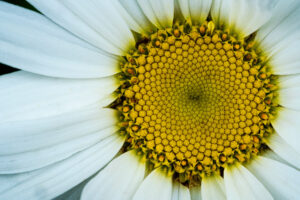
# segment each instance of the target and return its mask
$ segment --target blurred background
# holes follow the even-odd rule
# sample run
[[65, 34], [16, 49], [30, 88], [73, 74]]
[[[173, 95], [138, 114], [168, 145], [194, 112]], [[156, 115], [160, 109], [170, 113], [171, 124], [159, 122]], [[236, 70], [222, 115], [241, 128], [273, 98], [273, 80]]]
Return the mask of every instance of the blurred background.
[[[36, 11], [31, 5], [24, 0], [0, 0], [3, 1], [10, 3], [30, 9]], [[14, 68], [6, 65], [2, 63], [1, 64], [1, 59], [0, 62], [0, 75], [1, 75], [12, 72], [13, 72], [18, 70]]]

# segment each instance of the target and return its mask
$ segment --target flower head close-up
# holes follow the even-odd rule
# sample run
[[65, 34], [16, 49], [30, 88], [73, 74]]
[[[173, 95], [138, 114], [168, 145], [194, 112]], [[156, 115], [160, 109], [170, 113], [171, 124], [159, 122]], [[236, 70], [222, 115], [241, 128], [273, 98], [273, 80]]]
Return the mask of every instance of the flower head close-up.
[[[0, 58], [2, 74], [0, 78], [0, 200], [169, 200], [253, 200], [262, 199], [295, 200], [300, 199], [300, 9], [300, 0], [28, 0], [28, 8], [0, 1]], [[14, 72], [6, 73], [3, 68], [15, 68]]]

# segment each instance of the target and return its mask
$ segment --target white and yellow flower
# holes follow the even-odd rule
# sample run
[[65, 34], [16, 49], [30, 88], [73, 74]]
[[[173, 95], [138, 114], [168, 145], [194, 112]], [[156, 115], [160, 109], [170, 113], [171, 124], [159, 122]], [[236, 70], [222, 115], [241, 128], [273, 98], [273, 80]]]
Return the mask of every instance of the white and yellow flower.
[[160, 199], [164, 200], [215, 199], [299, 199], [300, 164], [300, 59], [298, 52], [300, 41], [300, 2], [295, 0], [89, 0], [28, 0], [41, 14], [0, 1], [0, 62], [22, 70], [0, 77], [0, 199], [84, 199]]

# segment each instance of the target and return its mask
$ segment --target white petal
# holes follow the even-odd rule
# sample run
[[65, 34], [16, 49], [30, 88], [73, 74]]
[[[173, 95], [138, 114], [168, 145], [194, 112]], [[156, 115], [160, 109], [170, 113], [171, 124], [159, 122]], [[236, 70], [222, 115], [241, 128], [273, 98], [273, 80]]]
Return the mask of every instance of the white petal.
[[266, 158], [262, 157], [258, 157], [251, 162], [247, 167], [265, 186], [272, 194], [275, 199], [298, 199], [300, 195], [299, 187], [300, 183], [300, 172], [297, 170], [284, 164], [278, 162], [271, 159]]
[[111, 109], [98, 109], [96, 104], [83, 109], [77, 110], [73, 112], [58, 116], [34, 120], [0, 123], [0, 155], [6, 155], [15, 154], [47, 148], [78, 138], [91, 134], [99, 132], [104, 129], [116, 125], [118, 122], [115, 111]]
[[140, 184], [142, 183], [145, 173], [145, 164], [136, 154], [132, 151], [123, 154], [116, 158], [103, 170], [86, 185], [82, 193], [81, 200], [96, 200], [100, 197], [104, 199], [116, 199], [130, 200]]
[[55, 198], [52, 200], [80, 200], [81, 194], [84, 187], [89, 179], [86, 179], [86, 180], [74, 187], [66, 192]]
[[244, 199], [247, 200], [259, 199], [264, 200], [269, 199], [273, 199], [271, 195], [268, 191], [259, 180], [256, 179], [254, 175], [250, 173], [247, 169], [240, 164], [237, 163], [236, 165], [229, 167], [225, 168], [224, 173], [224, 179], [227, 199], [234, 200]]
[[83, 150], [97, 143], [110, 135], [114, 134], [117, 131], [115, 127], [111, 127], [94, 133], [62, 143], [45, 148], [23, 153], [6, 155], [4, 156], [0, 156], [0, 174], [11, 174], [18, 173], [35, 170], [46, 166], [67, 158], [78, 152]]
[[113, 135], [86, 150], [76, 154], [68, 159], [45, 168], [27, 173], [21, 174], [0, 176], [0, 182], [4, 184], [0, 184], [0, 191], [5, 191], [0, 194], [0, 199], [8, 199], [12, 200], [27, 199], [51, 199], [61, 194], [75, 186], [95, 173], [111, 160], [121, 147], [124, 142], [117, 135]]
[[275, 160], [279, 162], [289, 166], [294, 167], [293, 165], [292, 165], [281, 157], [276, 153], [272, 150], [270, 150], [272, 149], [268, 150], [264, 152], [263, 152], [262, 156], [270, 159]]
[[118, 12], [113, 1], [96, 1], [98, 0], [91, 1], [79, 0], [75, 1], [71, 0], [64, 0], [63, 4], [67, 7], [74, 13], [82, 19], [88, 25], [98, 32], [104, 38], [108, 40], [117, 47], [124, 51], [121, 55], [122, 55], [131, 47], [135, 44], [134, 38], [128, 26], [122, 17]]
[[144, 0], [137, 0], [138, 3], [141, 8], [150, 21], [157, 27], [159, 28], [163, 28], [172, 27], [173, 23], [174, 11], [174, 0], [162, 0], [164, 1], [158, 0], [150, 0], [152, 1]]
[[[278, 0], [274, 8], [274, 13], [277, 13], [272, 15], [271, 19], [260, 28], [256, 36], [259, 41], [264, 38], [273, 31], [278, 30], [278, 25], [280, 26], [284, 25], [281, 23], [285, 23], [285, 20], [287, 20], [293, 16], [289, 16], [292, 14], [298, 9], [299, 5], [300, 2], [296, 0]], [[284, 31], [286, 30], [281, 30]]]
[[[114, 6], [118, 11], [119, 13], [126, 22], [127, 24], [130, 28], [131, 29], [139, 33], [144, 33], [145, 31], [138, 23], [123, 6], [118, 0], [112, 0], [113, 4], [114, 2]], [[126, 6], [126, 2], [125, 1], [124, 5], [125, 3], [125, 7]], [[128, 3], [132, 3], [133, 1], [132, 1]], [[137, 3], [135, 0], [134, 2]]]
[[[282, 46], [279, 47], [279, 43], [278, 45], [278, 49], [272, 49], [274, 50], [267, 55], [271, 56], [272, 54], [272, 56], [269, 61], [269, 64], [272, 68], [272, 70], [274, 74], [285, 75], [295, 74], [300, 73], [300, 71], [299, 67], [300, 63], [299, 52], [300, 38], [296, 39], [292, 41], [281, 42]], [[281, 40], [285, 41], [282, 37]], [[299, 11], [300, 13], [300, 8]]]
[[[285, 107], [292, 109], [300, 110], [300, 100], [299, 102], [300, 94], [300, 76], [298, 75], [292, 75], [288, 76], [280, 76], [279, 79], [279, 84], [280, 88], [278, 92], [280, 95], [278, 96], [279, 100], [279, 104]], [[282, 69], [283, 68], [287, 65], [288, 65], [288, 61], [285, 65], [282, 65]]]
[[171, 200], [189, 200], [191, 199], [189, 189], [181, 184], [177, 182], [175, 182], [174, 184], [173, 182], [172, 196]]
[[205, 177], [202, 179], [201, 186], [202, 199], [205, 200], [217, 199], [219, 200], [226, 199], [225, 192], [225, 187], [223, 178], [222, 178], [218, 175], [214, 175], [216, 176]]
[[191, 19], [190, 9], [189, 4], [189, 0], [177, 0], [180, 10], [185, 19]]
[[11, 5], [0, 1], [0, 22], [1, 26], [0, 33], [0, 61], [11, 66], [32, 72], [50, 76], [74, 78], [87, 78], [108, 76], [119, 72], [117, 57], [104, 53], [75, 37], [52, 22], [45, 17], [35, 12], [27, 10], [23, 8]]
[[122, 6], [126, 11], [126, 13], [120, 8], [117, 5], [116, 7], [120, 10], [118, 11], [122, 14], [128, 25], [133, 30], [139, 33], [146, 33], [150, 32], [154, 28], [153, 24], [149, 21], [141, 9], [136, 0], [117, 0]]
[[277, 154], [283, 159], [285, 160], [295, 167], [299, 169], [300, 169], [300, 154], [297, 152], [288, 144], [280, 137], [278, 133], [274, 133], [269, 137], [267, 141], [267, 145]]
[[263, 24], [269, 20], [272, 14], [272, 10], [274, 7], [274, 1], [270, 0], [238, 0], [240, 1], [232, 0], [215, 0], [213, 4], [211, 12], [213, 20], [218, 25], [224, 25], [232, 31], [236, 31], [244, 37], [254, 32], [260, 28]]
[[285, 88], [295, 87], [295, 86], [300, 84], [300, 76], [299, 74], [295, 74], [295, 75], [282, 76], [278, 76], [278, 80], [280, 88], [287, 89]]
[[194, 24], [200, 24], [204, 22], [207, 18], [212, 4], [212, 0], [178, 0], [180, 7], [182, 13], [186, 20], [187, 19], [191, 19]]
[[201, 191], [201, 187], [199, 186], [195, 187], [193, 187], [190, 189], [191, 199], [192, 200], [201, 200], [202, 198]]
[[[296, 0], [279, 0], [274, 9], [274, 11], [271, 19], [259, 29], [256, 36], [256, 40], [260, 43], [260, 47], [266, 52], [268, 56], [274, 56], [272, 55], [281, 49], [285, 49], [286, 45], [290, 44], [293, 39], [298, 38], [299, 40], [299, 26], [300, 2]], [[280, 56], [280, 52], [275, 56]]]
[[102, 104], [98, 103], [99, 108], [107, 105], [112, 102], [113, 98], [109, 96], [118, 86], [117, 80], [114, 76], [98, 79], [73, 79], [51, 78], [20, 71], [14, 73], [8, 74], [0, 77], [0, 94], [1, 98], [0, 111], [1, 109], [0, 118], [0, 122], [7, 121], [25, 120], [34, 119], [52, 116], [72, 111], [103, 100]]
[[279, 97], [279, 104], [285, 107], [292, 109], [300, 110], [300, 100], [299, 102], [300, 96], [300, 86], [296, 86], [294, 87], [287, 88], [283, 89], [281, 89], [277, 92], [280, 94]]
[[139, 199], [148, 200], [158, 199], [165, 200], [171, 200], [172, 196], [172, 177], [167, 175], [161, 171], [161, 168], [157, 168], [149, 174], [146, 178], [142, 183], [133, 197], [133, 200], [141, 200]]
[[180, 21], [184, 21], [185, 19], [185, 18], [182, 13], [179, 2], [179, 0], [174, 0], [174, 19]]
[[89, 1], [79, 0], [75, 1], [65, 0], [29, 0], [29, 2], [35, 6], [39, 10], [48, 17], [71, 32], [75, 34], [81, 38], [103, 50], [119, 55], [123, 55], [124, 53], [130, 46], [134, 44], [134, 39], [129, 29], [124, 20], [119, 14], [111, 1]]
[[300, 112], [286, 108], [280, 108], [282, 109], [278, 109], [276, 118], [272, 121], [272, 124], [277, 133], [290, 145], [299, 153], [300, 153], [300, 146], [298, 141], [300, 140]]

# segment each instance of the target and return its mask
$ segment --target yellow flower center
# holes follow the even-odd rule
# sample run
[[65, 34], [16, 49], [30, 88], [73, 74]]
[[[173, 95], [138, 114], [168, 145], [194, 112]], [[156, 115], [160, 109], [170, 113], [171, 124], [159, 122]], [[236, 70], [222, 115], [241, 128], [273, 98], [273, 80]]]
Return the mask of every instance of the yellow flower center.
[[239, 40], [221, 30], [215, 30], [212, 22], [206, 23], [200, 26], [191, 26], [187, 24], [175, 24], [171, 29], [158, 30], [137, 44], [137, 49], [130, 51], [121, 64], [122, 72], [120, 76], [123, 84], [118, 90], [119, 98], [112, 106], [120, 111], [123, 131], [127, 138], [126, 149], [135, 149], [143, 154], [153, 167], [165, 166], [179, 177], [180, 182], [190, 181], [195, 182], [199, 177], [213, 173], [222, 173], [223, 166], [237, 162], [245, 162], [261, 151], [264, 146], [264, 140], [273, 130], [270, 123], [275, 105], [273, 101], [276, 76], [271, 75], [263, 59], [255, 50], [250, 36], [245, 40]]

